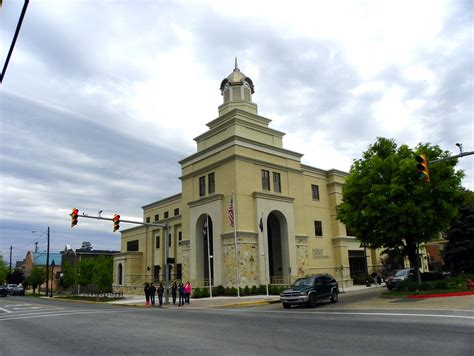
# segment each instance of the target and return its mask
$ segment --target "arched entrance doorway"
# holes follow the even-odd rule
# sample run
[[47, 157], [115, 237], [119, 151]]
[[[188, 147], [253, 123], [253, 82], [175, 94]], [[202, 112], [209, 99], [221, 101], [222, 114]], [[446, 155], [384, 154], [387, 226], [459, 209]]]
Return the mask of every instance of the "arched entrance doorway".
[[206, 214], [199, 217], [197, 224], [196, 237], [197, 259], [197, 278], [201, 285], [202, 286], [209, 286], [209, 280], [214, 280], [213, 251], [214, 253], [213, 242], [213, 224], [211, 216]]
[[273, 211], [268, 215], [267, 222], [267, 232], [268, 254], [268, 266], [271, 284], [284, 284], [289, 283], [289, 277], [291, 273], [289, 266], [289, 256], [288, 235], [287, 222], [283, 214], [278, 211]]

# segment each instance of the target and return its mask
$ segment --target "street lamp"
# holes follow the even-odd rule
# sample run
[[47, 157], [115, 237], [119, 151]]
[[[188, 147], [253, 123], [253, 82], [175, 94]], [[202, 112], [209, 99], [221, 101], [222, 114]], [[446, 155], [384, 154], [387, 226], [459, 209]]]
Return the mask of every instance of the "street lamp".
[[54, 258], [51, 263], [51, 282], [50, 295], [48, 296], [52, 297], [53, 296], [52, 292], [53, 293], [54, 275], [54, 271], [55, 263]]

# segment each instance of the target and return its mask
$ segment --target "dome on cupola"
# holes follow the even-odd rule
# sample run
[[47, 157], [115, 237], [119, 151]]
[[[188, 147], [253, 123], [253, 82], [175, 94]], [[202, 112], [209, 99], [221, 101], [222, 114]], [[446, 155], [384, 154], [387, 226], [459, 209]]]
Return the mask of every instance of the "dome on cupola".
[[257, 106], [252, 101], [252, 95], [254, 92], [254, 85], [251, 79], [241, 72], [238, 66], [237, 59], [236, 57], [234, 69], [226, 78], [222, 80], [220, 87], [221, 94], [223, 97], [223, 104], [219, 106], [219, 115], [222, 115], [234, 109], [240, 109], [257, 115]]
[[233, 72], [224, 79], [221, 83], [220, 87], [221, 93], [224, 97], [224, 103], [229, 102], [244, 101], [251, 102], [251, 96], [254, 92], [254, 86], [252, 80], [248, 77], [243, 74], [238, 67], [237, 58], [235, 58], [235, 66]]

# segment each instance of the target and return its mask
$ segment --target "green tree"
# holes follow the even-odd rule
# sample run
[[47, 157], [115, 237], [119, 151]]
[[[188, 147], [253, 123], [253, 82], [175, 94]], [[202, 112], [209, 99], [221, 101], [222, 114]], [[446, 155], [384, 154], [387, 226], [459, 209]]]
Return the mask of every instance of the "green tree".
[[100, 291], [104, 292], [108, 292], [112, 290], [113, 274], [113, 260], [111, 257], [101, 256], [94, 260], [94, 269], [93, 284], [97, 285]]
[[79, 263], [77, 277], [77, 281], [81, 286], [85, 286], [89, 285], [93, 283], [94, 273], [95, 264], [93, 260], [88, 259], [84, 259]]
[[337, 207], [337, 217], [358, 239], [374, 248], [398, 249], [409, 258], [412, 267], [418, 268], [417, 254], [419, 245], [438, 236], [439, 232], [444, 231], [457, 215], [457, 206], [462, 195], [460, 187], [463, 171], [455, 171], [456, 160], [443, 161], [429, 165], [431, 182], [428, 184], [419, 182], [415, 158], [418, 153], [424, 152], [430, 161], [439, 158], [449, 157], [449, 152], [443, 152], [439, 147], [421, 143], [413, 150], [403, 144], [399, 148], [393, 139], [379, 138], [363, 155], [361, 159], [354, 161], [343, 188], [343, 200]]
[[0, 255], [0, 284], [6, 283], [5, 282], [8, 272], [8, 269], [6, 264], [4, 260], [2, 255]]
[[36, 288], [42, 284], [46, 281], [46, 272], [45, 268], [41, 267], [34, 266], [31, 271], [30, 275], [27, 278], [26, 283], [32, 287], [33, 289], [33, 293], [35, 293]]
[[466, 191], [466, 201], [460, 209], [460, 215], [458, 220], [451, 227], [446, 234], [448, 242], [445, 248], [443, 256], [445, 264], [444, 268], [455, 273], [474, 273], [474, 192]]
[[75, 268], [73, 267], [71, 263], [65, 261], [64, 266], [63, 275], [61, 279], [61, 283], [63, 287], [67, 289], [75, 284], [77, 279], [77, 272]]
[[10, 273], [8, 273], [6, 278], [8, 283], [15, 284], [23, 283], [25, 279], [23, 271], [19, 269], [15, 269]]

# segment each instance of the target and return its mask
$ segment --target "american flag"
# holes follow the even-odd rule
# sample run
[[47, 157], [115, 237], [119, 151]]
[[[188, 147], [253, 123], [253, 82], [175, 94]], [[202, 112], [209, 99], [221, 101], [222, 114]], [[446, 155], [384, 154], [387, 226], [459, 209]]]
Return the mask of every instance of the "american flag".
[[229, 222], [232, 227], [234, 226], [234, 212], [233, 199], [233, 195], [231, 198], [230, 204], [228, 208], [228, 216]]

